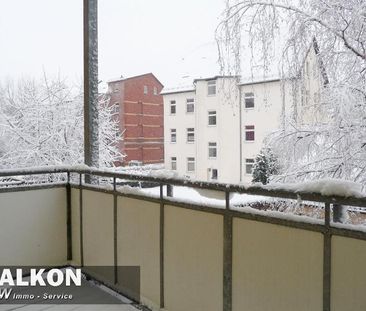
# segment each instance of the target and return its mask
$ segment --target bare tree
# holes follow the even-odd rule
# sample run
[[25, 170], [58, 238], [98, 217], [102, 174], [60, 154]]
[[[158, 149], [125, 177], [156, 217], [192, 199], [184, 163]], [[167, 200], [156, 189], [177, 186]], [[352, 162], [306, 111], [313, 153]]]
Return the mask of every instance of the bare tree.
[[[48, 79], [45, 74], [43, 81], [38, 81], [30, 79], [23, 79], [15, 83], [11, 81], [0, 87], [0, 129], [2, 140], [2, 146], [0, 154], [0, 168], [39, 166], [44, 165], [79, 164], [83, 163], [83, 95], [80, 87], [70, 87], [66, 82], [59, 78], [55, 79]], [[100, 99], [99, 107], [100, 155], [100, 167], [112, 166], [123, 157], [118, 148], [118, 143], [122, 139], [117, 120], [113, 118], [114, 109], [109, 104], [109, 98], [104, 94]]]
[[[268, 144], [275, 148], [281, 157], [285, 171], [282, 179], [293, 180], [325, 177], [344, 178], [366, 183], [366, 24], [366, 2], [362, 0], [248, 0], [240, 1], [226, 0], [227, 7], [222, 21], [217, 29], [217, 38], [220, 54], [221, 71], [238, 74], [244, 70], [240, 65], [242, 58], [251, 55], [252, 63], [261, 63], [264, 74], [268, 73], [277, 50], [280, 49], [280, 65], [278, 69], [284, 81], [295, 84], [291, 111], [284, 111], [284, 127], [268, 139]], [[309, 121], [301, 118], [309, 107], [305, 105], [303, 99], [307, 95], [302, 92], [306, 69], [306, 60], [310, 48], [315, 52], [319, 76], [314, 78], [321, 80], [322, 86], [313, 102], [307, 105], [314, 106], [321, 111], [321, 117]]]

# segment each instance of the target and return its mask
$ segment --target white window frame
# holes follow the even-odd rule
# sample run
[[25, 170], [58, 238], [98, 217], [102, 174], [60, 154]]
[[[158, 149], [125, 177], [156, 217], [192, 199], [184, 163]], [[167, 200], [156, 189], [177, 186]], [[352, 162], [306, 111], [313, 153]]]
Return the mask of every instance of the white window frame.
[[[247, 109], [254, 109], [255, 105], [255, 97], [253, 92], [246, 92], [244, 95], [244, 108]], [[251, 107], [247, 107], [247, 100], [252, 100], [253, 102], [253, 106]]]
[[[211, 159], [216, 159], [217, 157], [217, 142], [208, 142], [208, 158]], [[211, 150], [214, 150], [215, 154], [215, 156], [211, 156], [210, 153]]]
[[217, 92], [216, 85], [216, 80], [208, 80], [207, 83], [207, 96], [215, 96]]
[[[193, 128], [187, 128], [186, 131], [187, 135], [186, 139], [187, 137], [187, 143], [194, 143], [195, 141], [195, 129]], [[193, 139], [190, 138], [193, 137]]]
[[[187, 157], [187, 172], [195, 172], [195, 158], [193, 157]], [[193, 169], [191, 169], [191, 167], [193, 164]]]
[[[255, 125], [245, 125], [244, 128], [244, 141], [247, 142], [255, 142], [255, 129]], [[254, 139], [252, 140], [247, 140], [247, 133], [250, 133], [248, 132], [253, 132], [253, 137]], [[254, 127], [252, 128], [248, 128], [246, 127]]]
[[[170, 115], [176, 115], [177, 107], [176, 102], [175, 100], [171, 100], [170, 103], [170, 108], [169, 112], [170, 110]], [[172, 112], [172, 108], [174, 107], [174, 112]]]
[[[194, 98], [187, 98], [186, 101], [186, 113], [191, 114], [189, 113], [194, 113], [195, 111], [195, 102]], [[191, 111], [189, 111], [188, 107], [191, 106], [193, 107], [193, 110]]]
[[148, 93], [148, 86], [146, 85], [144, 85], [144, 94], [147, 95]]
[[171, 157], [171, 170], [177, 170], [177, 157]]
[[[177, 141], [177, 130], [175, 129], [170, 129], [170, 143], [176, 143]], [[174, 140], [173, 138], [174, 136]]]
[[[246, 158], [245, 161], [245, 174], [248, 175], [252, 175], [253, 166], [255, 161], [253, 158]], [[251, 169], [250, 173], [248, 173], [248, 167], [251, 167]]]
[[[208, 126], [216, 126], [217, 124], [217, 111], [215, 110], [209, 110], [208, 113]], [[210, 117], [214, 117], [215, 121], [215, 123], [214, 124], [210, 124]]]
[[153, 93], [154, 95], [158, 95], [157, 87], [155, 85], [153, 88]]

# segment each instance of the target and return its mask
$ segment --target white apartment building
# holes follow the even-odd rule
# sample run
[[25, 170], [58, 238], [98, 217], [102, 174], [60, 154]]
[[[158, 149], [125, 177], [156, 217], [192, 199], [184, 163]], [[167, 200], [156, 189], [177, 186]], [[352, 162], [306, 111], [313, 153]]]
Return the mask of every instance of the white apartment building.
[[292, 115], [296, 122], [311, 124], [312, 120], [325, 117], [319, 109], [318, 100], [320, 90], [326, 78], [320, 71], [315, 48], [310, 48], [304, 64], [300, 79], [296, 78], [295, 83], [286, 83], [276, 79], [269, 79], [260, 81], [238, 82], [237, 77], [225, 76], [218, 76], [202, 79], [196, 79], [191, 87], [180, 89], [165, 89], [161, 92], [164, 102], [164, 133], [165, 165], [167, 169], [175, 170], [181, 175], [204, 181], [217, 181], [227, 183], [252, 182], [252, 169], [256, 155], [260, 152], [265, 138], [272, 132], [286, 125], [284, 116]]
[[166, 90], [161, 93], [164, 99], [164, 122], [165, 164], [167, 169], [176, 169], [180, 175], [188, 176], [194, 179], [211, 181], [230, 182], [238, 182], [240, 178], [240, 146], [238, 142], [238, 133], [240, 126], [240, 117], [238, 101], [239, 97], [239, 91], [234, 77], [221, 77], [217, 76], [209, 79], [196, 79], [192, 88]]
[[196, 173], [196, 156], [197, 152], [196, 147], [196, 135], [195, 131], [196, 127], [196, 102], [195, 89], [192, 87], [179, 90], [174, 89], [168, 92], [162, 92], [164, 100], [164, 148], [165, 152], [164, 156], [166, 169], [169, 169], [178, 171], [180, 175], [185, 175], [194, 178]]
[[238, 84], [236, 77], [227, 77], [217, 76], [212, 78], [202, 79], [196, 79], [193, 86], [189, 88], [165, 90], [161, 93], [164, 99], [165, 163], [166, 168], [176, 170], [180, 175], [187, 176], [197, 180], [225, 182], [230, 183], [248, 182], [252, 180], [251, 171], [255, 156], [259, 153], [264, 139], [270, 132], [280, 126], [280, 118], [282, 106], [280, 84], [280, 79]]
[[241, 99], [240, 103], [241, 111], [241, 127], [240, 134], [241, 136], [239, 140], [241, 145], [241, 163], [240, 167], [241, 171], [241, 181], [246, 182], [251, 182], [252, 178], [252, 168], [256, 156], [262, 148], [264, 139], [273, 131], [281, 127], [281, 120], [283, 105], [283, 96], [281, 90], [281, 81], [278, 79], [250, 82], [239, 84]]

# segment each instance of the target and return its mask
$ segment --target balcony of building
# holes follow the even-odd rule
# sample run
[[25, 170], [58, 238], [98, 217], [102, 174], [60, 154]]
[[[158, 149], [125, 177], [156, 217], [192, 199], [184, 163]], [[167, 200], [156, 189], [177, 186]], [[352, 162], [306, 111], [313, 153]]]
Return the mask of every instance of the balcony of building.
[[[116, 273], [94, 276], [106, 286], [132, 299], [134, 304], [146, 306], [153, 310], [350, 310], [364, 310], [366, 278], [364, 263], [366, 259], [366, 235], [361, 207], [366, 207], [366, 197], [322, 195], [318, 193], [296, 190], [276, 189], [189, 181], [180, 179], [125, 174], [79, 167], [48, 167], [43, 168], [1, 171], [0, 208], [0, 266], [45, 266], [49, 267], [74, 266], [87, 270], [91, 266], [113, 266]], [[259, 209], [247, 201], [238, 205], [234, 198], [239, 195], [249, 195], [287, 204], [294, 204], [304, 211], [311, 209], [318, 211], [311, 218], [305, 212], [286, 212]], [[198, 201], [189, 197], [183, 199], [176, 195], [166, 196], [166, 185], [215, 193], [216, 199]], [[118, 269], [122, 266], [140, 266], [140, 290], [137, 295], [119, 278]], [[353, 220], [357, 225], [337, 223], [331, 221], [338, 205], [347, 205]], [[124, 184], [132, 182], [149, 183], [150, 191]], [[130, 310], [133, 305], [113, 306], [119, 310]], [[86, 175], [91, 176], [92, 184], [84, 183]]]

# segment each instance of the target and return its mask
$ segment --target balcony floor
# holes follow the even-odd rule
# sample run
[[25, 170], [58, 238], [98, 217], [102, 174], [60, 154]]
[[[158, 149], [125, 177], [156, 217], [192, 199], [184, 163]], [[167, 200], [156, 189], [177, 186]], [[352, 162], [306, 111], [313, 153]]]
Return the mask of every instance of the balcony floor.
[[122, 304], [118, 305], [0, 305], [0, 311], [10, 311], [14, 310], [25, 311], [40, 311], [44, 310], [51, 311], [75, 311], [73, 310], [80, 311], [135, 311], [142, 310], [136, 308], [130, 304]]
[[[69, 311], [73, 310], [80, 311], [127, 311], [148, 310], [140, 306], [136, 308], [136, 304], [127, 298], [113, 291], [101, 284], [83, 280], [82, 285], [76, 292], [70, 292], [73, 296], [72, 303], [56, 304], [50, 304], [40, 298], [40, 304], [25, 304], [26, 302], [22, 304], [0, 304], [0, 311], [9, 311], [13, 310], [26, 311], [39, 311], [43, 310], [56, 311]], [[13, 291], [14, 294], [21, 294], [23, 295], [32, 294], [41, 298], [45, 292], [45, 289], [41, 287], [16, 287]], [[67, 290], [59, 290], [51, 293], [53, 294], [62, 293], [67, 293]], [[99, 303], [103, 301], [103, 305]]]

